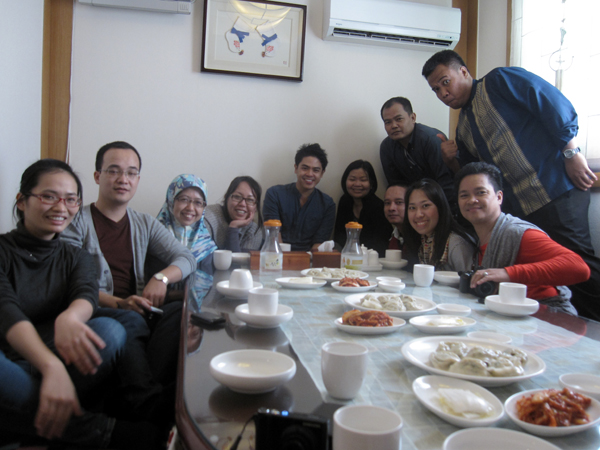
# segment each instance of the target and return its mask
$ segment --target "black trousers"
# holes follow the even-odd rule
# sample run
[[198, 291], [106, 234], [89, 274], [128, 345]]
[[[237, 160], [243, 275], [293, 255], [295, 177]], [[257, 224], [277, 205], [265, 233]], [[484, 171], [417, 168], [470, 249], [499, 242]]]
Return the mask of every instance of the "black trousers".
[[591, 241], [588, 214], [590, 202], [590, 190], [584, 191], [575, 188], [558, 197], [548, 204], [524, 218], [542, 229], [556, 242], [578, 254], [588, 265], [591, 271], [590, 280], [569, 287], [573, 294], [571, 301], [581, 316], [600, 321], [600, 260], [595, 254]]

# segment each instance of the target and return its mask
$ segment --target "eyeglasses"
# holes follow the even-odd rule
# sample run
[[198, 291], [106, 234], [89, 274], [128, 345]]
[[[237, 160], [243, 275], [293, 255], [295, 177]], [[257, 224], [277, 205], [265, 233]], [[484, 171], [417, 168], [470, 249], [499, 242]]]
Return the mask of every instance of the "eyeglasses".
[[120, 178], [124, 173], [127, 178], [127, 179], [132, 180], [139, 176], [140, 175], [140, 171], [136, 170], [130, 170], [124, 171], [119, 169], [111, 168], [109, 169], [105, 169], [100, 171], [105, 173], [111, 178]]
[[178, 197], [174, 200], [183, 204], [187, 207], [191, 203], [194, 207], [199, 208], [205, 208], [207, 204], [204, 200], [193, 200], [190, 198], [183, 196], [185, 197]]
[[64, 198], [49, 194], [29, 194], [30, 196], [38, 198], [43, 204], [52, 205], [57, 205], [62, 200], [67, 208], [72, 208], [77, 207], [82, 204], [82, 200], [78, 197], [68, 197]]
[[234, 194], [230, 195], [230, 197], [233, 201], [237, 203], [242, 203], [240, 202], [245, 201], [247, 206], [252, 206], [256, 205], [256, 199], [251, 197], [245, 198], [242, 196], [238, 194]]

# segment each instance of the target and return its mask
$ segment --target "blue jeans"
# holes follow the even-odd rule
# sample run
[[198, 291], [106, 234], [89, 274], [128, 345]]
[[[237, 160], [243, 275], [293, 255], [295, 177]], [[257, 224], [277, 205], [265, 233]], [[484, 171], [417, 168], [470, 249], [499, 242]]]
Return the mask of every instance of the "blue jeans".
[[[0, 353], [0, 433], [13, 436], [33, 437], [37, 436], [34, 424], [39, 402], [41, 375], [27, 360], [9, 360], [1, 350]], [[94, 318], [87, 322], [88, 326], [105, 341], [107, 347], [98, 350], [103, 361], [94, 375], [82, 375], [72, 364], [66, 367], [74, 385], [81, 404], [85, 405], [87, 399], [101, 390], [103, 384], [114, 369], [125, 345], [126, 335], [124, 328], [117, 321], [107, 318]], [[70, 444], [103, 448], [108, 446], [115, 420], [103, 414], [93, 413], [84, 409], [83, 416], [72, 416], [60, 440]], [[50, 348], [54, 347], [53, 343], [47, 343]]]

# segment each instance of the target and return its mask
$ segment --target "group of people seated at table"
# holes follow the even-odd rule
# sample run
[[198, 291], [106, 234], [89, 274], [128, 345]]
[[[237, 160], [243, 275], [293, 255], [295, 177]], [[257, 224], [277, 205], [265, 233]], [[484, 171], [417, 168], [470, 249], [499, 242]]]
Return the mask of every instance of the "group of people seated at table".
[[[23, 174], [15, 205], [16, 229], [0, 237], [0, 377], [0, 439], [59, 441], [81, 447], [128, 449], [162, 448], [174, 416], [176, 371], [181, 322], [184, 279], [198, 269], [212, 273], [212, 254], [217, 248], [235, 251], [259, 250], [265, 238], [263, 220], [281, 220], [281, 239], [295, 250], [314, 251], [332, 236], [339, 250], [346, 242], [345, 223], [355, 220], [363, 225], [360, 242], [384, 255], [386, 248], [403, 249], [408, 262], [434, 265], [436, 270], [475, 271], [470, 284], [510, 281], [528, 285], [528, 296], [564, 312], [577, 315], [568, 287], [590, 280], [590, 263], [549, 236], [542, 227], [501, 210], [506, 199], [521, 195], [521, 191], [505, 184], [514, 178], [491, 163], [470, 161], [462, 165], [455, 147], [465, 143], [450, 141], [437, 130], [418, 124], [409, 100], [397, 96], [384, 104], [380, 112], [388, 137], [382, 142], [380, 156], [388, 184], [383, 200], [376, 196], [378, 184], [373, 165], [361, 159], [350, 163], [341, 178], [343, 194], [337, 206], [331, 197], [317, 188], [328, 166], [327, 153], [317, 144], [302, 145], [294, 157], [295, 182], [268, 188], [261, 207], [262, 187], [251, 176], [238, 176], [231, 182], [220, 203], [209, 205], [205, 181], [192, 174], [178, 174], [167, 188], [166, 199], [156, 218], [128, 207], [137, 190], [143, 161], [135, 147], [122, 141], [108, 143], [97, 151], [94, 178], [99, 187], [96, 201], [82, 207], [82, 183], [68, 164], [47, 158], [32, 164]], [[462, 108], [479, 93], [477, 82], [467, 78], [466, 67], [452, 55], [442, 52], [424, 75], [438, 96], [451, 107]], [[543, 190], [532, 176], [529, 181], [543, 198]]]

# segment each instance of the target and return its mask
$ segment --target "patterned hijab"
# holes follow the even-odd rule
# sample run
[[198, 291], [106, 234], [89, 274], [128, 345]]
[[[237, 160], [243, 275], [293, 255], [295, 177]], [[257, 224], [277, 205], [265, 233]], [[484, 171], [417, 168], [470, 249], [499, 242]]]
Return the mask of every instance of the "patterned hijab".
[[175, 238], [190, 250], [199, 263], [218, 248], [205, 226], [203, 213], [201, 219], [190, 226], [181, 226], [173, 214], [173, 209], [175, 198], [185, 189], [192, 187], [198, 188], [203, 194], [206, 201], [207, 197], [206, 185], [203, 180], [191, 174], [183, 174], [176, 177], [171, 183], [168, 188], [166, 196], [166, 201], [158, 214], [157, 218], [175, 237]]

